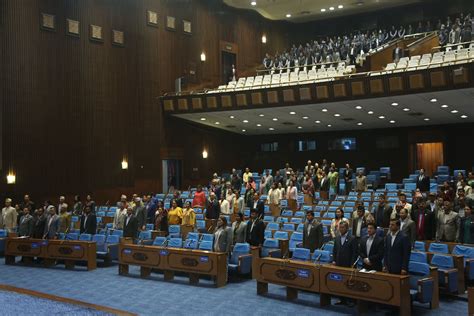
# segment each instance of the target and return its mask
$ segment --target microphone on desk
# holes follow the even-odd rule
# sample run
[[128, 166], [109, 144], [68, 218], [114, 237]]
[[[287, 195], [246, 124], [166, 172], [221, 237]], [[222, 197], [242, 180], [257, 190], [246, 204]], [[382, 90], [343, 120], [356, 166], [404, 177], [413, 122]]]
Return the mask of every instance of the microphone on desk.
[[163, 243], [160, 245], [166, 248], [168, 246], [169, 240], [170, 239], [165, 239]]
[[354, 268], [361, 258], [362, 257], [358, 256], [354, 263], [353, 263], [351, 267]]
[[314, 261], [315, 265], [317, 261], [318, 262], [319, 262], [322, 255], [322, 253], [320, 253]]
[[191, 247], [194, 243], [196, 240], [192, 239], [191, 239], [187, 241], [187, 245], [186, 246], [187, 248], [191, 248]]

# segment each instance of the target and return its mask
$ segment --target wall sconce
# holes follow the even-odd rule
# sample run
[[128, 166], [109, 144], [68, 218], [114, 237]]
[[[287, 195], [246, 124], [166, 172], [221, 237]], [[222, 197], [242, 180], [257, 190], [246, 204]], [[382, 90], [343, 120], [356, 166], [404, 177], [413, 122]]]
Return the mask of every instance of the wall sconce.
[[16, 176], [13, 172], [9, 172], [9, 173], [6, 178], [7, 178], [7, 184], [15, 184], [16, 182]]
[[261, 40], [263, 44], [267, 43], [267, 40], [266, 35], [262, 35], [262, 36]]
[[206, 60], [206, 55], [203, 51], [200, 56], [200, 60], [203, 62], [207, 61]]
[[206, 149], [204, 149], [202, 153], [202, 155], [203, 159], [207, 159], [208, 157], [208, 153]]
[[126, 159], [124, 158], [121, 163], [121, 166], [123, 170], [127, 170], [128, 168], [128, 163]]

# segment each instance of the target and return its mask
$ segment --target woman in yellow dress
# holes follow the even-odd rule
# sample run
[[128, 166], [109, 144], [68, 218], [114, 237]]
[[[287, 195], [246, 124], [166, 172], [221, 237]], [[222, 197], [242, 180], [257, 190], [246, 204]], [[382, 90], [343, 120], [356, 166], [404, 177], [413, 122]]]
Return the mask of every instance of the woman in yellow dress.
[[189, 201], [185, 203], [185, 206], [182, 212], [182, 224], [185, 225], [190, 225], [194, 226], [196, 222], [196, 215], [194, 210], [191, 206], [191, 201], [190, 203]]
[[177, 206], [177, 204], [176, 200], [173, 200], [172, 203], [172, 207], [169, 209], [168, 214], [168, 224], [171, 225], [180, 225], [183, 217], [183, 213], [181, 208]]

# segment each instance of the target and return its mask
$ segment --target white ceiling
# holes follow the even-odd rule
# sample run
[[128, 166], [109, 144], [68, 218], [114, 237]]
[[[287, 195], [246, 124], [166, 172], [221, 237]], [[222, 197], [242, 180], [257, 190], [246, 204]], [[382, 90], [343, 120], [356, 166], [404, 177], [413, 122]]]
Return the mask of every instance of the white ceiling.
[[[273, 20], [285, 20], [295, 22], [307, 22], [307, 21], [324, 19], [364, 12], [379, 10], [413, 3], [421, 2], [423, 0], [254, 0], [256, 3], [255, 7], [251, 5], [252, 0], [222, 0], [228, 5], [237, 8], [254, 10], [258, 12], [266, 18]], [[292, 14], [289, 18], [285, 15]], [[321, 9], [325, 9], [325, 12], [321, 12]], [[331, 6], [335, 10], [330, 10]], [[339, 8], [340, 4], [344, 7]]]
[[[474, 122], [474, 88], [389, 97], [329, 103], [242, 110], [207, 112], [187, 114], [175, 114], [174, 116], [200, 124], [244, 135], [280, 134], [365, 129], [384, 128], [407, 126], [420, 126]], [[437, 98], [437, 102], [430, 102], [432, 98]], [[423, 113], [415, 117], [413, 113]], [[450, 113], [456, 109], [459, 113]], [[399, 106], [392, 105], [395, 101]], [[344, 119], [354, 119], [348, 122]], [[356, 109], [357, 105], [363, 109]], [[406, 107], [410, 111], [403, 111]], [[468, 118], [461, 118], [462, 114]], [[389, 123], [392, 119], [396, 123]], [[447, 109], [441, 106], [448, 105]], [[370, 115], [368, 111], [375, 112]], [[340, 113], [339, 117], [333, 116]], [[243, 123], [245, 119], [249, 123]], [[291, 111], [297, 113], [292, 115]], [[275, 122], [273, 118], [279, 119]], [[322, 111], [327, 108], [327, 112]], [[201, 118], [205, 118], [204, 122]]]

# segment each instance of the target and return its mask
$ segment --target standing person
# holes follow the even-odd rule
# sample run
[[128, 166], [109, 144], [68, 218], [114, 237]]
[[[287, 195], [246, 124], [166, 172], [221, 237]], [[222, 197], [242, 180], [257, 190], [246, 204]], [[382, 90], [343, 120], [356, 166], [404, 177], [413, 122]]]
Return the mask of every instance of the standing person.
[[11, 233], [15, 232], [18, 223], [17, 220], [17, 212], [15, 208], [11, 206], [12, 204], [12, 200], [8, 197], [5, 201], [5, 206], [2, 210], [1, 216], [2, 216], [3, 227], [0, 227], [1, 228], [3, 228], [9, 232], [7, 233]]
[[311, 177], [309, 173], [307, 173], [304, 178], [304, 180], [302, 184], [302, 190], [304, 194], [304, 204], [307, 205], [313, 205], [314, 191], [314, 186]]
[[82, 215], [83, 205], [81, 199], [82, 198], [78, 195], [75, 195], [74, 199], [73, 212], [74, 215], [78, 216]]
[[23, 210], [23, 215], [20, 220], [19, 229], [19, 235], [20, 237], [24, 236], [29, 237], [33, 237], [34, 230], [34, 226], [35, 222], [33, 217], [30, 213], [30, 209], [27, 205]]
[[142, 201], [140, 197], [139, 198], [138, 196], [134, 198], [135, 202], [135, 204], [133, 208], [134, 216], [135, 216], [137, 220], [138, 230], [142, 231], [146, 230], [147, 214], [145, 206]]
[[217, 226], [214, 233], [214, 245], [213, 250], [216, 252], [220, 252], [229, 253], [231, 249], [233, 236], [232, 233], [232, 229], [229, 227], [227, 227], [227, 220], [222, 214], [217, 221]]
[[411, 245], [408, 237], [404, 233], [400, 231], [400, 221], [397, 219], [391, 219], [389, 226], [389, 232], [386, 237], [385, 241], [384, 260], [384, 271], [393, 274], [400, 274], [404, 275], [408, 273], [408, 265], [411, 252]]
[[293, 212], [297, 210], [297, 189], [295, 185], [293, 180], [289, 180], [289, 185], [287, 189], [286, 196], [288, 203], [288, 208], [293, 211]]
[[160, 200], [157, 205], [157, 208], [154, 215], [154, 221], [155, 230], [165, 232], [167, 236], [168, 232], [168, 226], [167, 211], [163, 206], [163, 204]]
[[60, 209], [59, 216], [59, 224], [58, 233], [68, 233], [71, 227], [71, 216], [67, 211], [67, 205], [68, 204], [64, 203], [59, 205]]
[[273, 177], [268, 169], [265, 170], [265, 174], [262, 178], [262, 181], [260, 185], [260, 194], [267, 195], [272, 186], [273, 182]]
[[232, 224], [232, 225], [233, 244], [239, 243], [243, 243], [247, 242], [247, 235], [246, 237], [247, 231], [247, 225], [243, 220], [244, 218], [243, 213], [237, 213], [235, 217], [235, 221]]
[[247, 239], [247, 243], [248, 243], [253, 246], [261, 246], [263, 245], [264, 237], [264, 228], [265, 230], [264, 224], [260, 219], [258, 215], [258, 213], [256, 209], [251, 209], [250, 219], [247, 223], [247, 231], [246, 235]]
[[319, 249], [323, 243], [323, 228], [321, 223], [317, 221], [314, 217], [314, 211], [306, 211], [306, 217], [307, 221], [305, 222], [303, 230], [303, 247], [309, 249], [313, 253], [315, 249]]
[[191, 202], [189, 201], [187, 202], [185, 202], [185, 206], [183, 210], [182, 224], [185, 225], [190, 225], [195, 226], [196, 222], [196, 214], [194, 210], [191, 206]]
[[57, 234], [59, 226], [59, 217], [56, 213], [56, 210], [54, 206], [50, 205], [47, 209], [48, 209], [48, 214], [46, 219], [45, 228], [43, 235], [43, 239], [57, 239]]
[[244, 197], [240, 195], [239, 191], [235, 190], [234, 193], [233, 208], [233, 213], [236, 214], [240, 214], [238, 213], [244, 214], [245, 203], [244, 198]]
[[344, 218], [344, 212], [342, 208], [340, 207], [339, 206], [336, 210], [335, 214], [335, 218], [331, 220], [330, 231], [331, 237], [332, 239], [337, 238], [335, 237], [339, 235], [339, 226], [341, 222], [348, 222], [348, 219]]
[[221, 199], [219, 203], [220, 205], [220, 213], [224, 215], [231, 215], [232, 213], [229, 202], [225, 198], [224, 196], [221, 196]]
[[86, 197], [86, 201], [84, 206], [89, 206], [91, 210], [92, 213], [95, 213], [96, 204], [94, 200], [93, 200], [91, 195], [87, 195]]
[[84, 209], [83, 214], [81, 217], [80, 226], [80, 233], [83, 234], [83, 233], [92, 235], [96, 234], [97, 226], [97, 222], [96, 215], [92, 214], [91, 210], [87, 205]]
[[260, 218], [263, 218], [264, 214], [264, 212], [265, 202], [262, 200], [260, 200], [259, 194], [255, 192], [253, 196], [253, 198], [252, 203], [248, 206], [252, 209], [256, 209]]
[[203, 193], [202, 186], [200, 185], [197, 186], [197, 190], [194, 194], [192, 206], [195, 207], [204, 208], [206, 205], [206, 196], [204, 191]]
[[369, 270], [382, 271], [383, 267], [382, 262], [383, 257], [384, 259], [384, 239], [376, 235], [376, 227], [374, 223], [368, 223], [367, 227], [368, 235], [364, 237], [360, 240], [359, 255], [363, 261], [363, 268]]
[[171, 225], [179, 225], [181, 224], [183, 215], [182, 214], [182, 209], [178, 206], [176, 201], [174, 200], [172, 200], [171, 207], [168, 211], [168, 215], [167, 213], [168, 219], [168, 224]]
[[399, 213], [400, 217], [400, 229], [409, 239], [411, 245], [414, 246], [414, 243], [416, 239], [416, 226], [415, 224], [408, 215], [408, 211], [404, 208], [402, 208]]
[[374, 214], [375, 222], [377, 227], [388, 228], [389, 226], [390, 218], [392, 211], [392, 209], [388, 203], [387, 205], [384, 195], [379, 195], [379, 202], [377, 206], [375, 208]]
[[369, 213], [365, 211], [365, 207], [362, 205], [358, 205], [357, 208], [356, 212], [356, 216], [353, 216], [352, 229], [352, 233], [355, 238], [356, 238], [357, 242], [359, 242], [360, 238], [365, 236], [367, 231], [367, 216]]
[[111, 227], [115, 230], [123, 230], [124, 218], [125, 220], [126, 212], [126, 207], [125, 202], [118, 202], [118, 207], [115, 213], [113, 221], [113, 226]]
[[275, 181], [268, 193], [267, 200], [272, 216], [276, 217], [280, 216], [281, 212], [280, 207], [280, 202], [282, 197], [281, 195], [281, 191], [278, 187], [277, 183]]
[[353, 171], [349, 163], [346, 163], [344, 173], [345, 189], [345, 193], [347, 196], [352, 189], [352, 181]]
[[367, 179], [362, 170], [360, 170], [357, 175], [356, 180], [355, 191], [359, 193], [363, 192], [367, 190]]
[[459, 228], [459, 236], [458, 240], [460, 243], [467, 244], [473, 244], [474, 242], [474, 214], [472, 214], [472, 210], [469, 206], [465, 206], [464, 211], [465, 217], [461, 218]]
[[418, 202], [418, 206], [414, 213], [414, 218], [416, 226], [416, 232], [417, 240], [431, 240], [435, 239], [436, 229], [436, 216], [435, 211], [433, 211], [429, 208], [426, 207], [426, 203], [423, 199]]
[[321, 171], [320, 174], [319, 186], [320, 192], [320, 198], [323, 200], [328, 200], [329, 198], [330, 182], [324, 171]]
[[209, 219], [213, 219], [217, 220], [219, 218], [220, 214], [220, 206], [215, 194], [211, 191], [209, 198], [206, 203], [206, 218]]
[[452, 242], [456, 241], [458, 236], [459, 218], [458, 214], [452, 210], [452, 203], [448, 201], [444, 201], [443, 211], [438, 214], [437, 226], [436, 235], [436, 240], [441, 241]]
[[250, 178], [252, 177], [252, 173], [251, 173], [249, 168], [247, 168], [249, 167], [245, 168], [245, 171], [242, 178], [244, 186], [246, 186], [249, 181], [249, 177]]
[[24, 200], [22, 204], [21, 203], [20, 207], [23, 211], [25, 207], [28, 207], [30, 212], [30, 216], [35, 210], [35, 203], [32, 201], [31, 200], [29, 195], [27, 194], [24, 195]]
[[33, 238], [39, 239], [43, 239], [46, 223], [46, 215], [44, 214], [44, 210], [41, 206], [35, 211], [34, 216], [34, 221]]
[[430, 191], [430, 178], [424, 174], [426, 173], [422, 167], [420, 170], [420, 173], [417, 179], [416, 184], [416, 188], [420, 190], [420, 191], [424, 193]]
[[338, 192], [339, 175], [334, 166], [331, 166], [328, 178], [329, 178], [329, 182], [330, 186], [329, 191], [329, 197], [332, 201], [334, 199]]
[[129, 237], [134, 239], [137, 237], [138, 233], [138, 222], [136, 218], [133, 214], [133, 210], [131, 207], [127, 208], [127, 214], [125, 218], [123, 233], [123, 237]]

